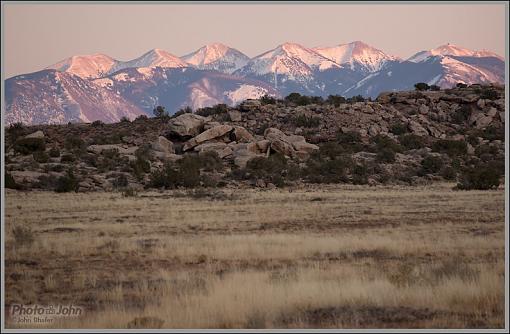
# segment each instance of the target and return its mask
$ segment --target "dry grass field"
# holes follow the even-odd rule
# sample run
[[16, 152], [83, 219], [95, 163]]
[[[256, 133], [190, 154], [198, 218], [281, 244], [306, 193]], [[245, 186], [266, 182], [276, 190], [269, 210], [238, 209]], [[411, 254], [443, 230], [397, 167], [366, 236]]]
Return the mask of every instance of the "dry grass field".
[[[452, 191], [452, 184], [437, 184], [422, 187], [358, 186], [311, 187], [289, 190], [224, 189], [216, 193], [146, 192], [127, 198], [120, 193], [67, 193], [6, 191], [5, 306], [15, 303], [44, 305], [64, 303], [82, 306], [87, 310], [82, 317], [57, 320], [52, 326], [67, 328], [126, 328], [134, 318], [150, 317], [136, 321], [138, 326], [174, 328], [504, 328], [504, 191]], [[18, 327], [7, 318], [6, 327]]]

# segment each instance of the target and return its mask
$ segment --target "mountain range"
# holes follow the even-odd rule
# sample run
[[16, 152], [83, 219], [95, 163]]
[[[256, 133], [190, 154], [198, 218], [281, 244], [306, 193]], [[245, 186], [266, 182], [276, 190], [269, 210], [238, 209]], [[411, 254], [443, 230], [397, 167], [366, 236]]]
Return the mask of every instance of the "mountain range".
[[172, 113], [185, 106], [196, 109], [221, 103], [233, 105], [247, 99], [268, 95], [283, 97], [293, 92], [326, 97], [330, 95], [377, 97], [381, 92], [413, 89], [414, 83], [423, 82], [449, 88], [459, 83], [504, 83], [505, 67], [504, 58], [488, 50], [474, 51], [450, 44], [443, 45], [431, 50], [420, 51], [406, 60], [389, 54], [360, 41], [335, 46], [310, 48], [294, 43], [286, 43], [252, 58], [235, 49], [219, 43], [207, 45], [180, 58], [162, 49], [154, 49], [133, 60], [121, 61], [103, 54], [72, 56], [37, 72], [12, 77], [5, 81], [6, 108], [5, 113], [6, 124], [18, 122], [29, 124], [103, 121], [115, 122], [124, 117], [131, 119], [139, 115], [151, 115], [155, 106], [162, 105]]

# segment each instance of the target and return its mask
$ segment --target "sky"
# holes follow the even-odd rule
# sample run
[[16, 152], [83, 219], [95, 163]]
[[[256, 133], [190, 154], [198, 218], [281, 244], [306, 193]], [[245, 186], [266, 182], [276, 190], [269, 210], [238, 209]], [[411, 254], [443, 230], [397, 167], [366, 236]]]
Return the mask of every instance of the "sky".
[[295, 42], [308, 47], [331, 46], [360, 40], [385, 52], [406, 59], [418, 51], [431, 49], [443, 44], [450, 43], [471, 49], [488, 49], [505, 57], [505, 4], [377, 4], [344, 4], [340, 3], [316, 4], [311, 3], [275, 4], [206, 4], [202, 3], [190, 4], [91, 4], [30, 4], [2, 2], [4, 54], [4, 77], [37, 71], [73, 55], [103, 53], [119, 60], [131, 60], [154, 48], [160, 48], [178, 56], [190, 53], [204, 45], [219, 41], [252, 57], [258, 55], [285, 42]]

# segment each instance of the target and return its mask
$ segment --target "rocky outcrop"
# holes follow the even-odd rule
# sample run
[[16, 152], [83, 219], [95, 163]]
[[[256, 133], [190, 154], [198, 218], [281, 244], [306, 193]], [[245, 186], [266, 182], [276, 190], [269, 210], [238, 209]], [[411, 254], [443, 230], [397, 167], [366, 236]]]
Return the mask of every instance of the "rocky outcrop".
[[204, 125], [208, 119], [204, 117], [194, 114], [190, 113], [186, 113], [170, 120], [168, 124], [168, 131], [170, 136], [184, 137], [193, 137], [197, 135], [203, 131]]
[[45, 135], [44, 135], [43, 131], [39, 130], [35, 132], [25, 136], [25, 138], [31, 138], [44, 139]]
[[281, 131], [275, 128], [267, 128], [264, 134], [265, 138], [270, 142], [270, 146], [273, 150], [291, 158], [302, 160], [306, 160], [313, 151], [320, 150], [318, 146], [313, 144], [307, 143], [304, 137], [296, 135], [287, 136]]
[[191, 139], [186, 142], [183, 147], [183, 151], [187, 151], [202, 143], [213, 140], [214, 139], [218, 139], [226, 135], [233, 130], [233, 127], [229, 125], [220, 125], [212, 128], [203, 132]]

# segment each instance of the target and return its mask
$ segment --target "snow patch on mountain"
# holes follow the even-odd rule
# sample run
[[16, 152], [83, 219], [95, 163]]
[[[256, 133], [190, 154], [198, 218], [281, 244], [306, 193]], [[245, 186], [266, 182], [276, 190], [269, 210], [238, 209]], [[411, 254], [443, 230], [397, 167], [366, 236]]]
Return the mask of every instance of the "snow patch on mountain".
[[385, 63], [389, 61], [396, 61], [400, 59], [394, 56], [388, 55], [381, 51], [360, 41], [356, 41], [347, 44], [343, 44], [333, 47], [324, 47], [314, 48], [314, 50], [321, 55], [334, 61], [338, 64], [349, 64], [351, 69], [354, 69], [356, 65], [360, 65], [370, 72], [376, 71], [380, 70]]
[[199, 69], [216, 70], [225, 73], [231, 73], [247, 64], [249, 60], [249, 57], [237, 50], [220, 43], [214, 43], [205, 46], [194, 52], [180, 58], [187, 63]]
[[120, 62], [104, 54], [95, 54], [93, 55], [78, 55], [67, 58], [55, 64], [49, 66], [45, 69], [54, 69], [62, 72], [66, 72], [74, 74], [83, 78], [90, 79], [102, 77], [112, 69], [112, 68]]
[[141, 68], [139, 67], [148, 68], [162, 67], [165, 68], [182, 68], [190, 66], [186, 62], [164, 50], [160, 49], [153, 49], [146, 53], [140, 57], [130, 61], [120, 62], [113, 66], [109, 73], [113, 73], [126, 68]]
[[244, 84], [235, 90], [226, 92], [225, 91], [225, 95], [231, 100], [232, 104], [238, 104], [238, 103], [248, 99], [257, 99], [267, 94], [268, 92], [266, 89], [259, 86], [255, 86], [246, 84]]
[[408, 59], [408, 61], [415, 62], [421, 62], [432, 56], [451, 56], [474, 57], [494, 57], [504, 61], [504, 58], [496, 54], [496, 53], [485, 50], [481, 50], [479, 51], [475, 50], [471, 50], [458, 46], [447, 43], [449, 44], [442, 45], [436, 48], [426, 51], [421, 51], [417, 53]]

